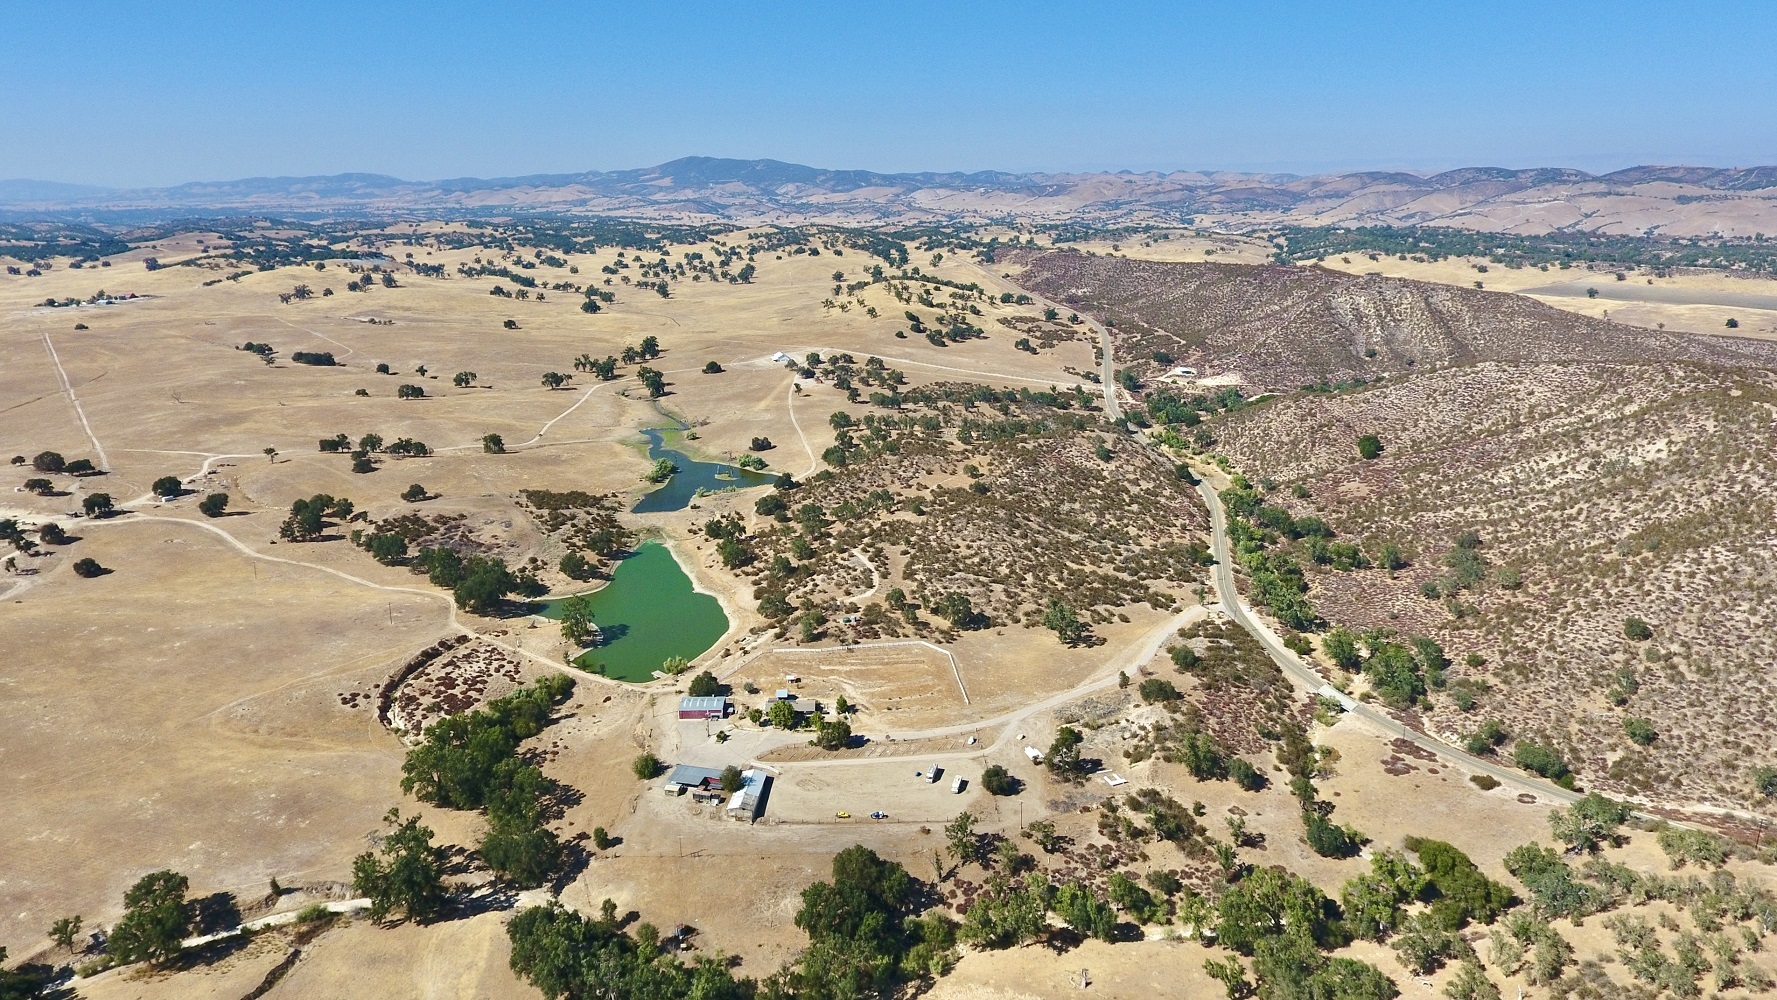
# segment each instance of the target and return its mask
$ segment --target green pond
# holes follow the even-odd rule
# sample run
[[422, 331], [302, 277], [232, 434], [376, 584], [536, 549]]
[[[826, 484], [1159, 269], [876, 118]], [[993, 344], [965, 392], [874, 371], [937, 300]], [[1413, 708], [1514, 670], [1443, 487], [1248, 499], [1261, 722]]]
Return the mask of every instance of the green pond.
[[[711, 648], [726, 632], [730, 624], [715, 597], [694, 590], [691, 581], [664, 544], [649, 540], [616, 566], [611, 582], [589, 596], [593, 617], [603, 640], [575, 660], [575, 665], [624, 681], [648, 681], [669, 657], [694, 658]], [[537, 613], [551, 619], [560, 619], [563, 600], [543, 602]]]
[[672, 461], [678, 470], [664, 485], [642, 496], [632, 508], [632, 514], [684, 510], [692, 503], [700, 492], [710, 492], [767, 485], [776, 481], [777, 475], [748, 470], [725, 464], [698, 461], [681, 451], [667, 447], [670, 434], [677, 439], [685, 428], [650, 428], [641, 430], [649, 443], [648, 458], [654, 461], [665, 459]]

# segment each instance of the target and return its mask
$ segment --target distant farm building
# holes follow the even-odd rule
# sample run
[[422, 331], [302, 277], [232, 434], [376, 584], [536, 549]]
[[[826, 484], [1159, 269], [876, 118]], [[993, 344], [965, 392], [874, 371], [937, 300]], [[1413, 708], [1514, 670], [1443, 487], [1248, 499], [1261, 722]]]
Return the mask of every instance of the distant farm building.
[[723, 696], [691, 697], [687, 696], [680, 699], [678, 714], [679, 720], [718, 720], [726, 718], [728, 713], [729, 699]]

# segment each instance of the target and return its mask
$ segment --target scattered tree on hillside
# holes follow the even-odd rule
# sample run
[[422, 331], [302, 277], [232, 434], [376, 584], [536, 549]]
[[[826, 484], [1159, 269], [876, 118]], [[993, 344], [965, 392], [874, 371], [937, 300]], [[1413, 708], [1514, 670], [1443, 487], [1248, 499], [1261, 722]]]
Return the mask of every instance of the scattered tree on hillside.
[[663, 373], [650, 367], [643, 366], [637, 370], [637, 377], [647, 389], [651, 398], [658, 398], [666, 394], [666, 384]]
[[[52, 925], [49, 931], [49, 936], [56, 945], [64, 949], [72, 949], [80, 933], [83, 923], [83, 918], [78, 915], [58, 919]], [[0, 991], [0, 996], [6, 995]]]
[[178, 954], [184, 940], [190, 933], [193, 913], [187, 897], [190, 881], [183, 875], [167, 869], [144, 876], [126, 892], [124, 901], [126, 912], [109, 934], [106, 947], [110, 955], [120, 963], [150, 962], [158, 965]]
[[1005, 796], [1017, 794], [1021, 784], [1002, 765], [994, 764], [984, 770], [981, 779], [982, 788], [996, 796]]
[[446, 851], [432, 843], [432, 830], [420, 825], [418, 816], [402, 820], [397, 809], [390, 809], [383, 820], [395, 829], [384, 836], [379, 852], [366, 852], [357, 856], [352, 865], [354, 892], [370, 898], [370, 919], [380, 922], [397, 913], [405, 920], [424, 922], [442, 911], [448, 898], [444, 878]]
[[1079, 750], [1083, 737], [1079, 730], [1063, 725], [1058, 730], [1048, 749], [1043, 762], [1053, 773], [1066, 777], [1075, 777], [1083, 773], [1083, 764]]
[[1567, 845], [1571, 853], [1595, 853], [1603, 846], [1618, 846], [1627, 840], [1617, 830], [1630, 818], [1632, 811], [1628, 806], [1593, 791], [1566, 809], [1552, 810], [1548, 818], [1553, 836]]
[[1062, 642], [1070, 646], [1076, 645], [1086, 637], [1088, 629], [1078, 618], [1075, 612], [1070, 606], [1056, 598], [1051, 598], [1042, 617], [1043, 626], [1055, 632]]
[[595, 568], [591, 561], [577, 551], [570, 551], [563, 556], [558, 565], [559, 570], [570, 579], [585, 581], [592, 579], [595, 575]]

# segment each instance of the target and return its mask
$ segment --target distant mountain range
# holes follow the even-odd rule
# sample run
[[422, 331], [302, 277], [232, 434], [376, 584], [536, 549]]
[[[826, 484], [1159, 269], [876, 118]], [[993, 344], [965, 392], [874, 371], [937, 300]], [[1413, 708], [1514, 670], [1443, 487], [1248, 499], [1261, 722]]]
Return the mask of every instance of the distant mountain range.
[[1398, 171], [1311, 176], [1220, 172], [1012, 173], [892, 173], [825, 169], [777, 161], [687, 157], [646, 169], [413, 182], [379, 174], [257, 178], [127, 190], [23, 180], [0, 181], [0, 212], [13, 219], [45, 216], [127, 220], [215, 214], [304, 217], [488, 217], [534, 213], [609, 214], [677, 221], [878, 223], [1014, 217], [1030, 221], [1179, 222], [1219, 225], [1440, 225], [1535, 234], [1555, 229], [1676, 236], [1777, 234], [1777, 166], [1734, 168], [1638, 166], [1601, 175], [1563, 168], [1462, 168], [1424, 177]]

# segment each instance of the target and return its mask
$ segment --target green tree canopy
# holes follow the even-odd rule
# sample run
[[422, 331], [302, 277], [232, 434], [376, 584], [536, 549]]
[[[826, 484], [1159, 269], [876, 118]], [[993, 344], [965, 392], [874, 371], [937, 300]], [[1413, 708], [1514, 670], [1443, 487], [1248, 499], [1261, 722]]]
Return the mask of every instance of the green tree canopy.
[[588, 644], [595, 634], [595, 629], [590, 599], [584, 595], [575, 595], [562, 602], [560, 625], [563, 638], [576, 647], [582, 647]]
[[355, 891], [371, 900], [370, 915], [372, 920], [381, 921], [396, 913], [409, 920], [424, 922], [441, 912], [448, 898], [444, 877], [446, 858], [444, 850], [432, 843], [432, 830], [419, 824], [418, 816], [402, 820], [398, 810], [391, 808], [384, 821], [394, 827], [384, 838], [379, 852], [366, 852], [357, 856], [353, 863], [353, 885]]
[[1462, 851], [1446, 842], [1409, 837], [1406, 842], [1407, 849], [1417, 855], [1427, 874], [1432, 902], [1432, 912], [1447, 928], [1458, 929], [1470, 922], [1491, 923], [1511, 904], [1512, 894], [1507, 887], [1486, 877]]
[[1568, 846], [1569, 850], [1578, 853], [1595, 853], [1606, 844], [1617, 846], [1626, 839], [1619, 832], [1620, 826], [1630, 818], [1632, 810], [1626, 805], [1593, 791], [1567, 808], [1550, 811], [1548, 818], [1553, 836]]
[[106, 950], [120, 963], [147, 961], [158, 964], [178, 954], [184, 940], [190, 934], [193, 912], [187, 898], [189, 882], [186, 876], [167, 869], [144, 876], [126, 892], [124, 900], [126, 911], [109, 936]]

